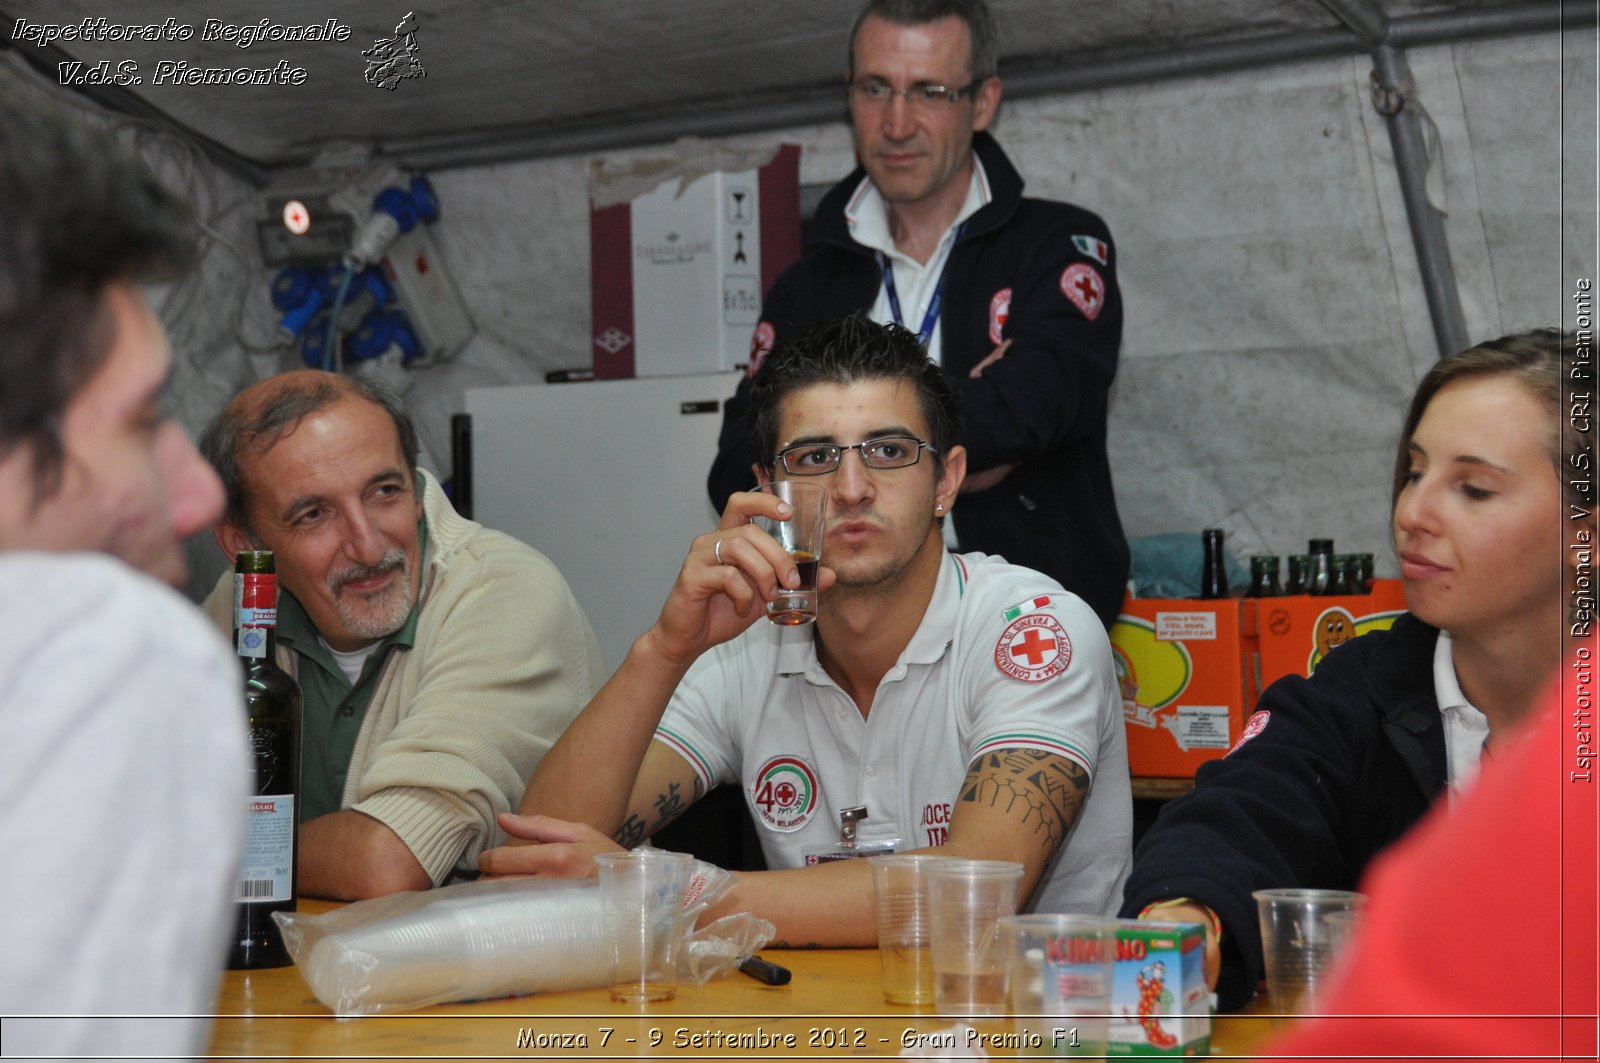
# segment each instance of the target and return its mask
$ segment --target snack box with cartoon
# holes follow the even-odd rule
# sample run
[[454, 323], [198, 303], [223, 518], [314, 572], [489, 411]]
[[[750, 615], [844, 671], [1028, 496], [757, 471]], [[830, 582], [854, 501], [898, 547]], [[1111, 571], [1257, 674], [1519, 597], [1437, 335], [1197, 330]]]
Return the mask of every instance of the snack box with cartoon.
[[1373, 590], [1367, 595], [1312, 596], [1298, 595], [1253, 600], [1255, 628], [1259, 644], [1261, 690], [1286, 674], [1309, 676], [1323, 656], [1335, 647], [1369, 631], [1388, 629], [1406, 608], [1401, 580], [1382, 579], [1374, 581]]
[[1211, 1026], [1210, 995], [1205, 985], [1203, 966], [1203, 930], [1201, 925], [1120, 919], [1118, 925], [1112, 987], [1111, 1017], [1108, 1032], [1108, 1054], [1112, 1056], [1139, 1055], [1184, 1056], [1209, 1054]]
[[1240, 599], [1196, 600], [1127, 597], [1110, 635], [1126, 725], [1130, 773], [1136, 776], [1192, 777], [1199, 764], [1226, 754], [1240, 734], [1242, 724], [1255, 702], [1256, 643], [1243, 620], [1245, 605]]

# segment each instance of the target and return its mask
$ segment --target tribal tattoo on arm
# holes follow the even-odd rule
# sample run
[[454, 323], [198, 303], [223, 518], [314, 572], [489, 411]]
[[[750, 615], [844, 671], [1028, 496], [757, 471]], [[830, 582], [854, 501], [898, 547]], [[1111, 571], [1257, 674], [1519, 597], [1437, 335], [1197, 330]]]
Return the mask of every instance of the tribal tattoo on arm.
[[960, 801], [989, 806], [1018, 817], [1030, 828], [1041, 847], [1052, 850], [1061, 844], [1080, 810], [1090, 783], [1089, 775], [1080, 764], [1059, 755], [1034, 749], [1012, 749], [986, 755], [970, 769], [962, 788]]
[[630, 849], [635, 847], [679, 816], [704, 795], [704, 785], [697, 776], [693, 786], [693, 794], [688, 800], [684, 800], [679, 782], [669, 782], [665, 791], [657, 795], [651, 803], [656, 812], [653, 823], [636, 812], [630, 813], [612, 837], [618, 844]]

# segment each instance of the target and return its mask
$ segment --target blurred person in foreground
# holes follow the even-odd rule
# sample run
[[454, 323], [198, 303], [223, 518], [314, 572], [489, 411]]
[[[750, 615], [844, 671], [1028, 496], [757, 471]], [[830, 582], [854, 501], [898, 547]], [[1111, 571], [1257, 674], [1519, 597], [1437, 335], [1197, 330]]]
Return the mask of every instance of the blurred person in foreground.
[[[1600, 791], [1595, 782], [1595, 652], [1592, 592], [1587, 595], [1589, 622], [1568, 626], [1577, 631], [1561, 681], [1550, 685], [1533, 719], [1509, 735], [1485, 761], [1481, 777], [1460, 800], [1438, 805], [1417, 829], [1375, 861], [1360, 886], [1370, 898], [1354, 943], [1335, 975], [1321, 1016], [1295, 1028], [1263, 1053], [1270, 1059], [1596, 1059], [1600, 968], [1600, 891], [1597, 887], [1597, 827], [1600, 823]], [[1590, 512], [1586, 545], [1592, 552], [1594, 520]]]
[[858, 946], [876, 944], [872, 877], [861, 858], [804, 867], [808, 853], [841, 847], [841, 810], [865, 805], [859, 842], [1022, 863], [1021, 907], [1106, 914], [1114, 909], [1130, 855], [1131, 805], [1124, 728], [1108, 639], [1092, 609], [1049, 577], [984, 555], [946, 553], [939, 524], [956, 500], [965, 468], [955, 395], [910, 331], [853, 316], [807, 333], [774, 351], [757, 377], [753, 448], [761, 480], [810, 477], [826, 488], [828, 503], [817, 620], [805, 628], [784, 629], [765, 621], [765, 601], [799, 581], [794, 561], [751, 516], [787, 517], [787, 507], [771, 494], [735, 492], [717, 529], [695, 540], [659, 618], [541, 764], [507, 832], [532, 844], [490, 851], [481, 862], [486, 873], [590, 876], [595, 853], [639, 844], [719, 782], [740, 783], [772, 871], [742, 873], [718, 912], [749, 911], [774, 923], [781, 943]]
[[[228, 557], [252, 548], [275, 552], [279, 589], [278, 662], [297, 678], [303, 693], [301, 825], [298, 883], [302, 893], [349, 900], [440, 885], [460, 870], [475, 872], [478, 853], [502, 840], [495, 816], [516, 807], [534, 766], [605, 678], [597, 639], [564, 579], [544, 554], [457, 514], [434, 477], [417, 467], [417, 434], [398, 398], [373, 380], [305, 369], [269, 377], [242, 390], [202, 433], [201, 449], [221, 475], [228, 505], [216, 539]], [[204, 605], [220, 628], [231, 626], [232, 574], [225, 572]]]
[[1311, 678], [1285, 677], [1267, 690], [1229, 755], [1200, 767], [1193, 792], [1169, 803], [1140, 843], [1125, 894], [1123, 915], [1203, 923], [1207, 928], [1207, 972], [1223, 1010], [1235, 1010], [1252, 996], [1264, 970], [1254, 890], [1279, 887], [1354, 889], [1372, 857], [1412, 827], [1441, 794], [1462, 792], [1503, 733], [1525, 718], [1561, 661], [1564, 601], [1572, 560], [1559, 548], [1571, 512], [1592, 514], [1592, 499], [1564, 471], [1565, 454], [1592, 451], [1593, 426], [1563, 416], [1562, 386], [1583, 364], [1573, 337], [1543, 329], [1499, 339], [1441, 359], [1420, 382], [1404, 423], [1393, 482], [1392, 527], [1409, 611], [1387, 631], [1366, 634], [1325, 656]]
[[179, 201], [109, 135], [85, 128], [75, 117], [0, 94], [0, 852], [0, 1004], [7, 1055], [189, 1057], [201, 1052], [225, 954], [250, 789], [240, 671], [227, 646], [196, 609], [172, 589], [186, 578], [181, 539], [210, 525], [222, 509], [222, 487], [161, 403], [172, 365], [165, 333], [137, 285], [188, 266], [193, 247], [193, 224]]

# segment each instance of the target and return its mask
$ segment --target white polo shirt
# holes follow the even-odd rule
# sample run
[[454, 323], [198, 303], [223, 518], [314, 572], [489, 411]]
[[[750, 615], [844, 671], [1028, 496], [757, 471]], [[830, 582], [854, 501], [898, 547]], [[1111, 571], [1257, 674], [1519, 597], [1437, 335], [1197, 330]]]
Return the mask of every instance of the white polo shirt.
[[1031, 911], [1115, 914], [1131, 861], [1131, 796], [1120, 698], [1106, 633], [1088, 606], [1047, 576], [980, 553], [946, 556], [927, 612], [908, 646], [880, 684], [867, 718], [819, 664], [809, 633], [762, 623], [700, 657], [677, 688], [655, 736], [689, 762], [706, 785], [740, 782], [771, 868], [802, 867], [805, 852], [838, 846], [841, 809], [864, 805], [869, 812], [859, 826], [860, 842], [897, 838], [899, 851], [943, 844], [967, 769], [979, 756], [1023, 747], [1067, 756], [1090, 773], [1091, 789], [1054, 863], [1032, 899]]

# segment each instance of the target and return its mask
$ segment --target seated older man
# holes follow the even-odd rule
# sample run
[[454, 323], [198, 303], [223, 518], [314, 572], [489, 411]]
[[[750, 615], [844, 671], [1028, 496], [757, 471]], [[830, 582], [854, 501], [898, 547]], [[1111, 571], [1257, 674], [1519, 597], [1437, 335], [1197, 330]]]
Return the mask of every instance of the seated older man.
[[[281, 593], [277, 652], [303, 689], [300, 890], [313, 895], [352, 899], [441, 884], [458, 868], [475, 869], [478, 855], [500, 838], [495, 816], [515, 806], [534, 767], [604, 678], [593, 629], [556, 568], [533, 548], [457, 515], [435, 480], [416, 467], [416, 431], [395, 398], [370, 381], [329, 373], [301, 370], [266, 379], [239, 393], [205, 431], [200, 447], [222, 477], [228, 505], [216, 539], [227, 555], [254, 548], [274, 551]], [[225, 575], [205, 605], [219, 626], [231, 624], [232, 575]]]

